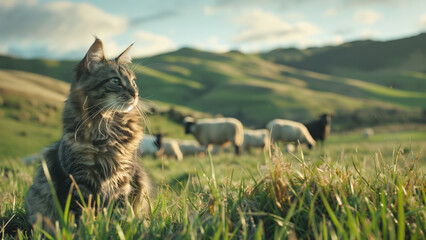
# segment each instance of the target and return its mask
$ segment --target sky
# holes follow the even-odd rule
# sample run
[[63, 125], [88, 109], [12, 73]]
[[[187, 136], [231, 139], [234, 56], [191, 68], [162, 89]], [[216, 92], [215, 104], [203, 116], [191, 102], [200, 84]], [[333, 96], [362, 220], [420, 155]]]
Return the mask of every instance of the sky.
[[103, 41], [107, 57], [112, 58], [119, 54], [132, 43], [135, 43], [131, 52], [132, 57], [146, 57], [187, 47], [216, 52], [226, 52], [232, 50], [237, 50], [247, 53], [263, 52], [278, 48], [286, 48], [293, 47], [302, 48], [336, 45], [349, 41], [370, 39], [384, 41], [412, 36], [426, 31], [426, 0], [420, 0], [98, 0], [86, 1], [78, 0], [64, 1], [42, 0], [0, 0], [0, 54], [28, 58], [69, 59], [75, 60], [82, 58], [96, 36]]

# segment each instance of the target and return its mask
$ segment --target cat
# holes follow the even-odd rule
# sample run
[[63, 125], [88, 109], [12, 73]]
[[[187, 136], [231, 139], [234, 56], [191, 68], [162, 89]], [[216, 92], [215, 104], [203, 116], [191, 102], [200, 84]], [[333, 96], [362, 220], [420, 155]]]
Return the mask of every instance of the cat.
[[[76, 67], [69, 94], [65, 103], [62, 117], [63, 127], [63, 132], [60, 140], [47, 148], [43, 155], [62, 209], [64, 208], [72, 182], [70, 175], [74, 178], [86, 203], [91, 195], [96, 200], [98, 195], [103, 208], [113, 201], [118, 205], [123, 206], [129, 203], [137, 216], [141, 216], [147, 211], [148, 205], [147, 199], [152, 189], [149, 177], [143, 168], [137, 163], [137, 147], [143, 135], [141, 121], [143, 116], [138, 104], [138, 90], [135, 80], [135, 75], [129, 66], [131, 59], [128, 53], [133, 44], [113, 60], [107, 60], [104, 54], [103, 43], [97, 37], [83, 59]], [[43, 168], [39, 166], [33, 184], [26, 193], [25, 204], [28, 222], [33, 226], [37, 221], [37, 216], [41, 214], [43, 219], [47, 218], [53, 223], [59, 219], [59, 214]], [[71, 194], [71, 202], [70, 209], [76, 220], [80, 218], [82, 210], [79, 204], [80, 197], [75, 187]]]

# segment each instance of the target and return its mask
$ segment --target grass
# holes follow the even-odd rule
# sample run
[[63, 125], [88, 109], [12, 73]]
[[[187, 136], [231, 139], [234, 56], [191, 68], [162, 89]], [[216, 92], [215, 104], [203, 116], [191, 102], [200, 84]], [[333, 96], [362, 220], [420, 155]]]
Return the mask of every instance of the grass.
[[[393, 143], [375, 143], [385, 149], [365, 150], [363, 146], [355, 148], [358, 144], [350, 143], [353, 151], [343, 151], [342, 143], [335, 143], [331, 140], [324, 148], [292, 154], [285, 154], [274, 150], [271, 159], [260, 153], [238, 157], [226, 153], [209, 157], [188, 158], [181, 162], [164, 159], [163, 161], [147, 158], [142, 161], [158, 185], [158, 192], [151, 200], [151, 208], [146, 217], [139, 219], [127, 211], [115, 209], [111, 206], [104, 209], [95, 210], [96, 200], [86, 204], [80, 225], [73, 224], [72, 214], [62, 220], [61, 227], [57, 226], [51, 238], [74, 239], [214, 239], [283, 239], [287, 238], [318, 239], [336, 238], [341, 239], [397, 239], [414, 238], [421, 239], [426, 237], [426, 206], [425, 159], [419, 150], [425, 143], [424, 139], [413, 142], [407, 152]], [[3, 224], [9, 221], [6, 232], [0, 232], [5, 238], [14, 237], [19, 239], [42, 238], [43, 232], [38, 225], [32, 232], [25, 220], [23, 198], [34, 174], [35, 166], [26, 166], [16, 159], [4, 159], [0, 162], [1, 210]]]

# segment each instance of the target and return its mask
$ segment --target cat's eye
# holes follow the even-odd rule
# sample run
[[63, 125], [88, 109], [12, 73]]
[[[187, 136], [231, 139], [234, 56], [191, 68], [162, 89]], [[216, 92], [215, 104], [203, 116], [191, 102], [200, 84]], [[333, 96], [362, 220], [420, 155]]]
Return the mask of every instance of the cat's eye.
[[113, 84], [118, 85], [120, 84], [120, 80], [117, 78], [112, 78], [111, 81]]

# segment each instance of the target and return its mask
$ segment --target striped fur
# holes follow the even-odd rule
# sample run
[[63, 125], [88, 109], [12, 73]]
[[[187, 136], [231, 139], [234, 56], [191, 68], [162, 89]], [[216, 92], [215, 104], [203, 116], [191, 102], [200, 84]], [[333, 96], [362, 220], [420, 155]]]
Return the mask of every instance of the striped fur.
[[[133, 206], [135, 213], [140, 216], [147, 208], [147, 196], [151, 190], [150, 181], [142, 167], [137, 163], [137, 148], [143, 134], [141, 124], [142, 113], [138, 106], [138, 90], [134, 80], [134, 73], [127, 65], [130, 58], [126, 56], [128, 49], [115, 60], [107, 61], [104, 56], [102, 42], [97, 38], [83, 60], [77, 65], [69, 96], [66, 101], [63, 113], [63, 133], [61, 139], [46, 150], [44, 156], [61, 205], [64, 207], [72, 182], [69, 175], [74, 178], [86, 201], [91, 196], [100, 196], [102, 207], [113, 201], [118, 205], [123, 206], [129, 203]], [[38, 213], [54, 222], [59, 218], [44, 172], [40, 166], [34, 181], [27, 194], [25, 204], [29, 222], [32, 224], [36, 223]], [[71, 209], [78, 219], [81, 214], [81, 210], [79, 206], [80, 198], [75, 189], [72, 193]]]

